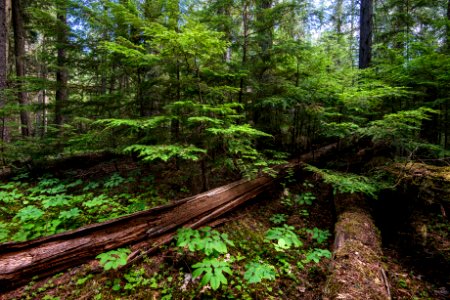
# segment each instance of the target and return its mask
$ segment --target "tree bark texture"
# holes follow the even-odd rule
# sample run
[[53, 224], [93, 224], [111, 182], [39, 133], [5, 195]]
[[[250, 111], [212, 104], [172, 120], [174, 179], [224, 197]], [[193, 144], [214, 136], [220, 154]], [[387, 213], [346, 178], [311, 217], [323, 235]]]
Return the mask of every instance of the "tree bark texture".
[[384, 300], [391, 299], [390, 289], [386, 274], [383, 268], [382, 261], [381, 238], [378, 230], [375, 226], [364, 198], [363, 194], [337, 194], [334, 200], [336, 209], [338, 216], [338, 220], [335, 226], [335, 239], [333, 253], [333, 259], [331, 265], [331, 273], [328, 278], [325, 289], [325, 299], [377, 299]]
[[[247, 63], [247, 59], [248, 37], [248, 4], [247, 0], [244, 0], [242, 4], [243, 5], [242, 16], [243, 37], [242, 48], [242, 67], [246, 69]], [[239, 91], [238, 102], [241, 103], [243, 102], [244, 86], [244, 78], [242, 75], [240, 79]]]
[[64, 117], [63, 110], [68, 100], [68, 89], [67, 85], [68, 81], [67, 60], [67, 56], [66, 51], [68, 35], [67, 22], [67, 12], [65, 7], [60, 7], [57, 14], [57, 18], [59, 22], [59, 27], [57, 35], [57, 67], [56, 78], [57, 86], [55, 100], [55, 124], [60, 125], [64, 124]]
[[373, 23], [373, 0], [361, 0], [360, 9], [360, 35], [359, 58], [359, 68], [362, 69], [367, 68], [370, 66], [372, 55], [372, 45]]
[[17, 85], [18, 93], [17, 91], [18, 101], [21, 108], [20, 114], [21, 126], [21, 132], [23, 136], [30, 136], [31, 124], [29, 114], [26, 109], [28, 103], [27, 94], [24, 90], [23, 83], [23, 78], [26, 74], [25, 59], [26, 54], [25, 51], [25, 33], [23, 15], [23, 9], [21, 0], [16, 0], [12, 2], [12, 16], [14, 36], [14, 43], [15, 61], [17, 80]]

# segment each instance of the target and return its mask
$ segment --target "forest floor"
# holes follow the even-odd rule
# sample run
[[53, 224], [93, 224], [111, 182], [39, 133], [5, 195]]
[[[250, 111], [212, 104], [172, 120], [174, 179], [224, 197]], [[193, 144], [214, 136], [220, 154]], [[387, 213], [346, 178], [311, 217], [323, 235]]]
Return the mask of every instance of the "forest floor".
[[[34, 280], [25, 286], [0, 296], [0, 299], [228, 299], [323, 299], [322, 292], [327, 280], [333, 241], [333, 232], [335, 220], [332, 189], [319, 181], [313, 175], [300, 178], [288, 178], [280, 187], [260, 196], [211, 224], [211, 229], [199, 232], [200, 239], [209, 236], [221, 237], [228, 244], [226, 253], [205, 254], [196, 249], [180, 246], [181, 236], [155, 254], [145, 258], [140, 262], [124, 269], [104, 271], [97, 260], [43, 280]], [[20, 239], [24, 235], [29, 238], [50, 233], [27, 227], [23, 211], [30, 204], [44, 212], [45, 225], [58, 220], [57, 230], [70, 229], [75, 226], [96, 222], [162, 204], [200, 192], [200, 173], [190, 167], [168, 170], [158, 167], [144, 168], [130, 161], [120, 160], [101, 164], [85, 169], [66, 172], [57, 178], [48, 175], [35, 178], [23, 176], [3, 183], [2, 192], [21, 194], [22, 205], [10, 205], [8, 213], [3, 209], [0, 218], [0, 224], [14, 224], [7, 227], [9, 237]], [[426, 236], [417, 234], [417, 217], [409, 218], [395, 224], [383, 221], [381, 213], [376, 213], [383, 238], [384, 259], [393, 299], [447, 299], [449, 288], [449, 224], [447, 219], [436, 215], [421, 216], [423, 224], [429, 224], [433, 217], [433, 226], [426, 226]], [[211, 283], [203, 286], [198, 278], [192, 276], [197, 264], [205, 259], [215, 259], [224, 263], [231, 273], [223, 272], [228, 281], [214, 290]], [[228, 174], [209, 175], [208, 188], [231, 182], [234, 178]], [[74, 219], [70, 219], [69, 207], [79, 209], [71, 212]], [[47, 193], [38, 194], [38, 188], [45, 188]], [[299, 239], [299, 245], [289, 232], [294, 233]], [[49, 200], [62, 206], [48, 206]]]

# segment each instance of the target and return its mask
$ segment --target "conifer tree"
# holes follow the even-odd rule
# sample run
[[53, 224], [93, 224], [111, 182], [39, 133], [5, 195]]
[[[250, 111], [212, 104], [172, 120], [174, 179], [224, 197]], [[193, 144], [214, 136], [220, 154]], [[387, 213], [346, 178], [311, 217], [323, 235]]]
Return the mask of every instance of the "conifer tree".
[[31, 128], [31, 124], [29, 114], [27, 110], [28, 99], [27, 98], [27, 94], [24, 90], [23, 82], [23, 78], [26, 74], [26, 64], [25, 41], [26, 39], [23, 14], [24, 14], [23, 0], [16, 0], [12, 2], [12, 15], [14, 34], [14, 46], [15, 58], [16, 74], [18, 78], [17, 82], [18, 96], [18, 101], [21, 108], [20, 114], [21, 124], [21, 131], [23, 136], [27, 136], [30, 135]]
[[[0, 130], [1, 140], [2, 144], [9, 140], [7, 129], [4, 108], [6, 104], [6, 92], [5, 92], [7, 85], [7, 40], [8, 36], [7, 25], [6, 0], [0, 0]], [[2, 147], [3, 150], [3, 144]]]
[[359, 68], [362, 69], [369, 67], [371, 62], [372, 56], [372, 46], [373, 24], [373, 4], [372, 0], [361, 0], [360, 9], [360, 35], [359, 58]]

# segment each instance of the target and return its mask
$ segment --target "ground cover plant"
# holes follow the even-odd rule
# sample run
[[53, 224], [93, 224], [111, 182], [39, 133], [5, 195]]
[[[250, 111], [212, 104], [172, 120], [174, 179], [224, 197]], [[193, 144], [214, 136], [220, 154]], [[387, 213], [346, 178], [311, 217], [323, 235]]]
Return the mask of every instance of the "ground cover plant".
[[[0, 221], [0, 242], [13, 241], [23, 241], [54, 234], [69, 230], [78, 228], [85, 225], [104, 221], [166, 203], [168, 200], [159, 196], [154, 184], [152, 176], [141, 178], [139, 172], [123, 175], [115, 172], [103, 178], [95, 180], [86, 180], [69, 178], [65, 179], [59, 179], [48, 174], [35, 179], [27, 180], [28, 175], [24, 173], [7, 182], [0, 185], [1, 204]], [[139, 177], [139, 189], [135, 188], [137, 179]]]
[[[304, 193], [310, 197], [314, 192], [314, 185], [308, 185], [308, 190], [302, 185], [297, 185], [292, 190], [286, 189], [280, 194], [266, 196], [245, 208], [247, 217], [234, 219], [237, 215], [230, 215], [231, 222], [217, 228], [205, 227], [196, 230], [187, 228], [179, 229], [175, 240], [155, 257], [147, 258], [141, 263], [118, 271], [129, 250], [125, 248], [109, 251], [97, 256], [99, 269], [104, 270], [101, 275], [91, 273], [88, 267], [83, 268], [71, 277], [62, 274], [42, 283], [36, 284], [32, 281], [21, 295], [24, 299], [36, 297], [48, 297], [45, 299], [68, 299], [80, 297], [91, 297], [97, 299], [144, 299], [151, 297], [162, 299], [176, 299], [201, 297], [251, 299], [258, 297], [280, 298], [306, 294], [316, 293], [325, 280], [328, 261], [332, 255], [330, 251], [332, 218], [326, 223], [315, 223], [312, 218], [303, 214], [306, 209], [312, 216], [320, 211], [318, 199], [315, 204], [296, 203], [296, 209], [291, 211], [291, 206], [285, 204], [288, 197], [293, 201]], [[60, 278], [65, 278], [71, 288], [55, 284]], [[277, 224], [269, 220], [279, 215], [284, 215], [283, 219]], [[293, 283], [302, 285], [301, 289], [292, 290]], [[275, 201], [276, 206], [271, 205], [270, 201]]]

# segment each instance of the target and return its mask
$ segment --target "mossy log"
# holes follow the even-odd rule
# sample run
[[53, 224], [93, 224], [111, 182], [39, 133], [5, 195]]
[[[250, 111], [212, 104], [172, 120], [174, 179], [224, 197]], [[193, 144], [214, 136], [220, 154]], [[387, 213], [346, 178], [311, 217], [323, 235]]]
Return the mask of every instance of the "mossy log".
[[335, 239], [333, 253], [333, 259], [330, 268], [330, 274], [324, 291], [325, 299], [378, 299], [382, 300], [391, 299], [389, 286], [381, 259], [382, 254], [380, 234], [373, 221], [363, 195], [359, 194], [337, 194], [334, 200], [338, 217], [335, 227]]
[[417, 199], [421, 200], [423, 204], [430, 205], [439, 205], [444, 216], [448, 213], [446, 212], [450, 207], [450, 199], [448, 196], [450, 193], [450, 166], [435, 166], [422, 163], [412, 162], [405, 164], [396, 163], [385, 168], [384, 169], [391, 173], [396, 179], [396, 185], [400, 187], [402, 186], [406, 189], [417, 188]]

